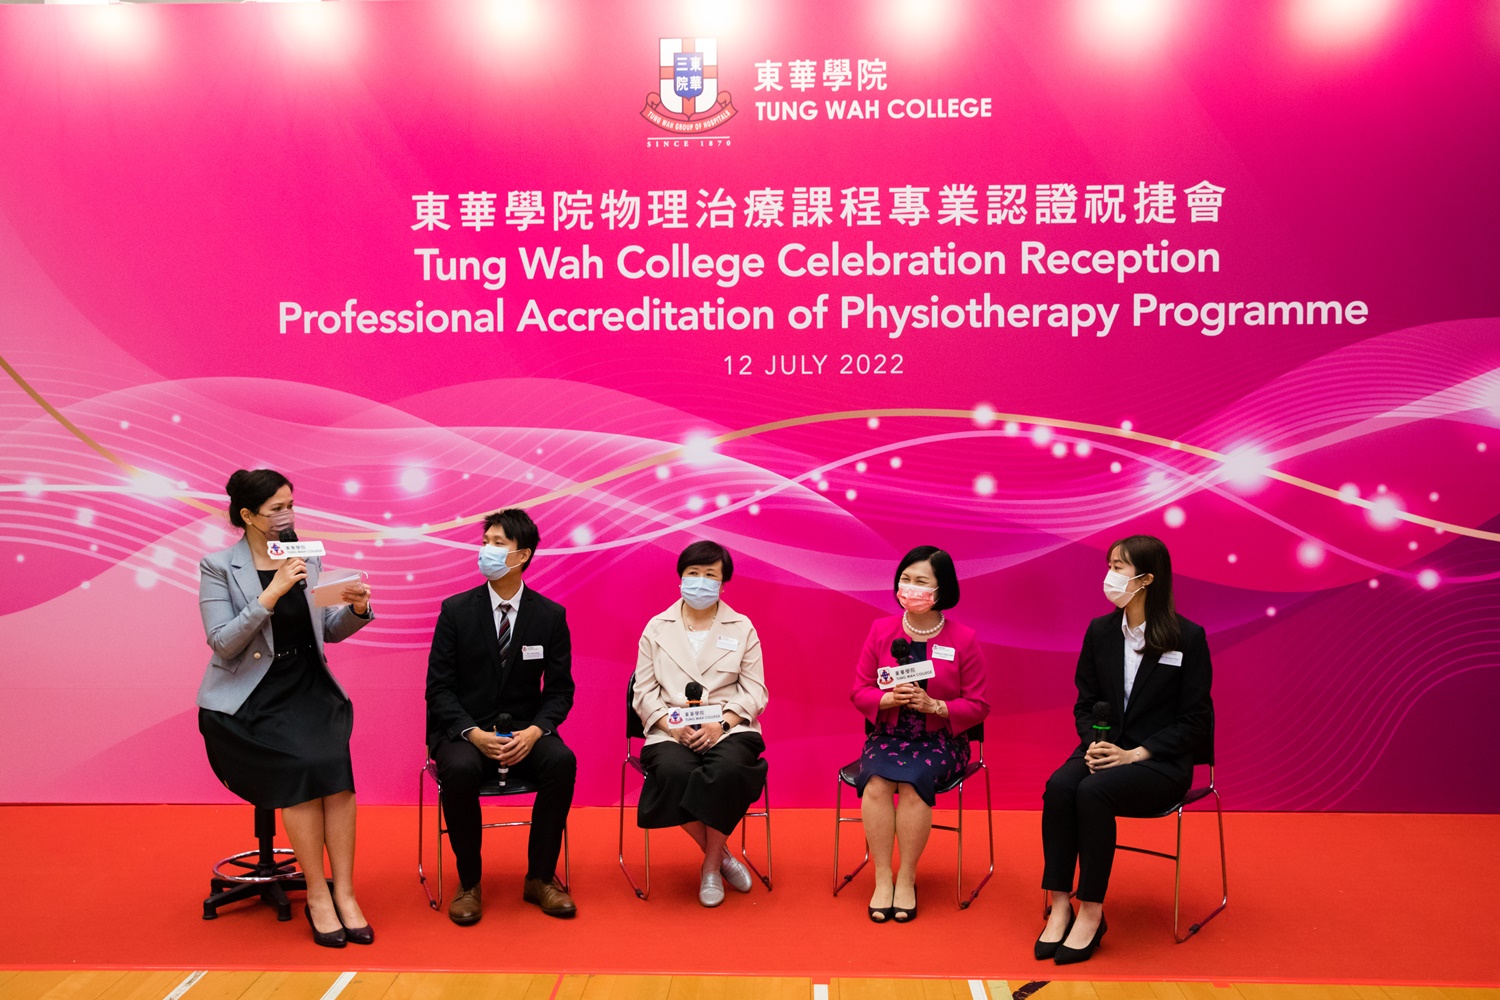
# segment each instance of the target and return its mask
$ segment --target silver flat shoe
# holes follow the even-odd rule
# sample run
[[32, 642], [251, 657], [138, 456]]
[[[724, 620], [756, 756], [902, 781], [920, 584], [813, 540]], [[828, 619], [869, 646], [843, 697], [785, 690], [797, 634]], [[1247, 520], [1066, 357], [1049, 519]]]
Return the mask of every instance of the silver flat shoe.
[[739, 892], [744, 893], [750, 892], [753, 884], [752, 877], [747, 867], [738, 860], [726, 853], [721, 861], [720, 872], [726, 883]]
[[719, 906], [724, 902], [725, 894], [721, 875], [716, 872], [703, 873], [700, 884], [699, 901], [705, 907], [711, 908]]

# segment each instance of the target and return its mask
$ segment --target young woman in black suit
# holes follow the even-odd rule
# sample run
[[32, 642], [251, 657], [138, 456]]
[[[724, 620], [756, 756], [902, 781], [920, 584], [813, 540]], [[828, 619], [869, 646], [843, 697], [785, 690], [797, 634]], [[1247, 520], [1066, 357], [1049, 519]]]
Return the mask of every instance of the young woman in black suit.
[[[1076, 670], [1075, 724], [1081, 744], [1046, 783], [1042, 824], [1045, 864], [1042, 887], [1050, 895], [1050, 917], [1035, 946], [1035, 957], [1067, 964], [1090, 958], [1107, 929], [1102, 907], [1115, 853], [1117, 816], [1154, 815], [1175, 806], [1190, 787], [1194, 753], [1211, 733], [1213, 711], [1210, 693], [1212, 670], [1205, 630], [1177, 614], [1173, 602], [1170, 556], [1164, 542], [1150, 536], [1132, 536], [1110, 546], [1104, 592], [1119, 610], [1089, 622]], [[1107, 702], [1108, 730], [1095, 730], [1095, 705]], [[1076, 916], [1071, 904], [1075, 863], [1079, 874]]]

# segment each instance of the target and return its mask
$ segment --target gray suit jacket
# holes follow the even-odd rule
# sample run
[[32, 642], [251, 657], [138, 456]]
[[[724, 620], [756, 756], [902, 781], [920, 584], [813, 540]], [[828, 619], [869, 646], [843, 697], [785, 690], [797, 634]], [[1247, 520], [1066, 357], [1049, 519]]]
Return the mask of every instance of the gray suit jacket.
[[[257, 601], [263, 589], [246, 539], [242, 538], [236, 545], [204, 557], [200, 563], [200, 609], [208, 644], [213, 652], [196, 699], [199, 707], [231, 714], [238, 710], [268, 671], [274, 657], [272, 614]], [[319, 609], [313, 605], [312, 589], [317, 583], [321, 561], [315, 557], [307, 559], [306, 593], [317, 649], [325, 664], [324, 642], [338, 642], [353, 634], [374, 618], [373, 606], [367, 619], [359, 617], [348, 604]], [[281, 600], [294, 600], [302, 596], [293, 590]]]

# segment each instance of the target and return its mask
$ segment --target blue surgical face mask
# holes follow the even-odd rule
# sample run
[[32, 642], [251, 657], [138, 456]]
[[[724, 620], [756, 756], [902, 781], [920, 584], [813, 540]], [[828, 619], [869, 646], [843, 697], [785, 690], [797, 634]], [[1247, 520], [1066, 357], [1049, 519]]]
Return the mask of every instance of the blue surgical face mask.
[[506, 560], [509, 554], [513, 551], [499, 546], [484, 544], [479, 547], [478, 560], [478, 567], [481, 573], [490, 581], [498, 581], [507, 575], [514, 567], [507, 564]]
[[681, 594], [684, 601], [695, 610], [705, 610], [712, 606], [720, 599], [721, 581], [701, 576], [684, 576], [681, 580]]

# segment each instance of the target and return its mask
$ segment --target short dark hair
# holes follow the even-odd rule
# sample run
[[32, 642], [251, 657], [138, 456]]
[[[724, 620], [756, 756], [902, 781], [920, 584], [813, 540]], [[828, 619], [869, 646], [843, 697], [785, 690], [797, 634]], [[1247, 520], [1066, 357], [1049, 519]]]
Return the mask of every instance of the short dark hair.
[[506, 537], [516, 543], [517, 549], [528, 549], [531, 553], [526, 562], [519, 569], [523, 571], [528, 568], [534, 556], [540, 540], [537, 525], [523, 508], [507, 508], [487, 515], [483, 523], [483, 532], [487, 533], [490, 528], [497, 526], [501, 527]]
[[722, 581], [727, 583], [731, 580], [733, 573], [733, 560], [729, 551], [719, 544], [709, 540], [698, 540], [687, 546], [677, 558], [677, 572], [680, 578], [687, 569], [694, 566], [707, 566], [717, 562], [722, 562]]
[[232, 525], [244, 530], [246, 526], [240, 512], [242, 508], [255, 512], [280, 489], [292, 485], [288, 478], [275, 470], [261, 468], [253, 470], [238, 469], [230, 476], [226, 486], [229, 505], [228, 516]]
[[1115, 542], [1106, 551], [1106, 560], [1118, 549], [1122, 549], [1125, 556], [1134, 567], [1137, 575], [1152, 574], [1153, 582], [1146, 587], [1145, 614], [1145, 652], [1156, 655], [1180, 649], [1182, 630], [1176, 611], [1172, 585], [1172, 571], [1170, 555], [1165, 543], [1155, 536], [1133, 535]]
[[960, 589], [955, 567], [951, 557], [946, 551], [934, 546], [919, 546], [910, 550], [902, 559], [897, 567], [893, 584], [893, 595], [899, 594], [900, 576], [908, 567], [917, 562], [928, 561], [933, 569], [933, 574], [937, 582], [937, 592], [933, 610], [944, 611], [952, 608], [959, 603]]

